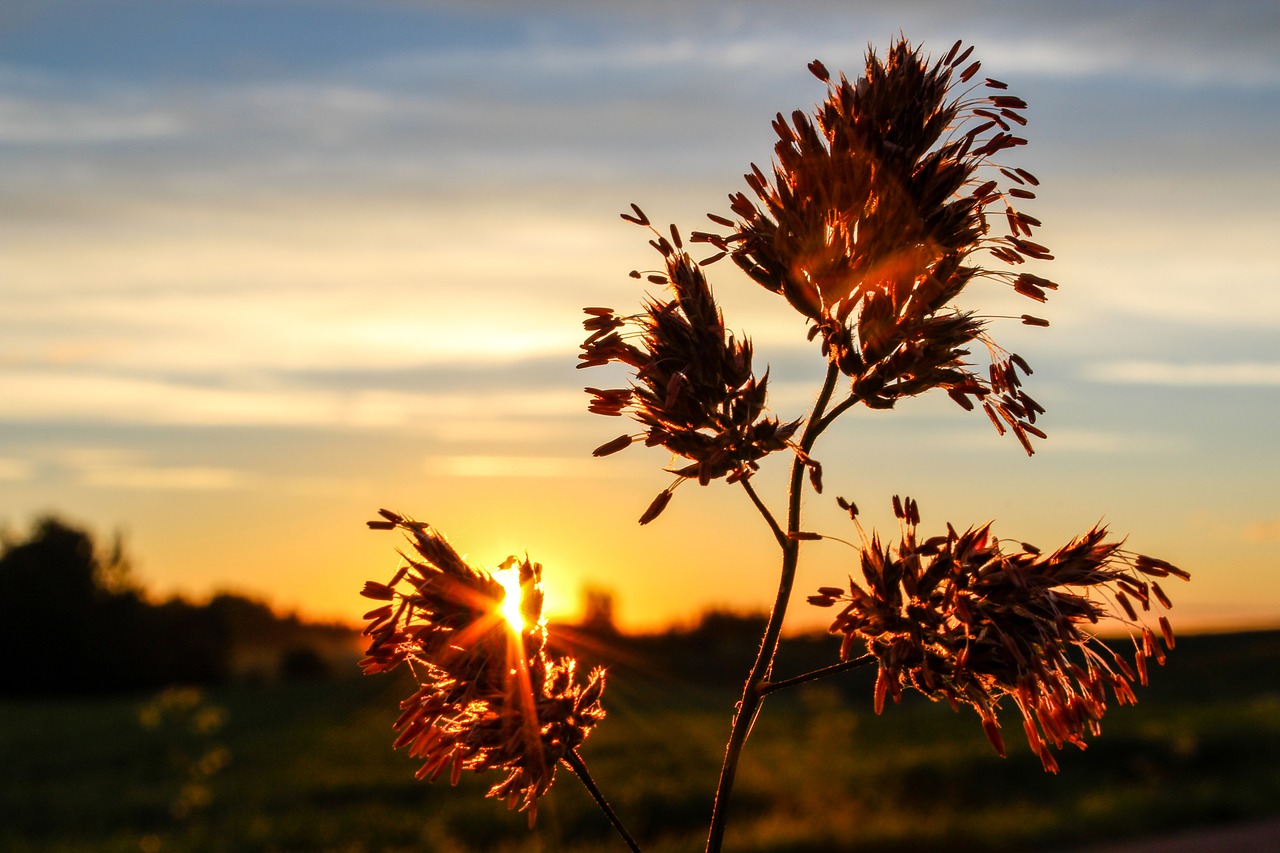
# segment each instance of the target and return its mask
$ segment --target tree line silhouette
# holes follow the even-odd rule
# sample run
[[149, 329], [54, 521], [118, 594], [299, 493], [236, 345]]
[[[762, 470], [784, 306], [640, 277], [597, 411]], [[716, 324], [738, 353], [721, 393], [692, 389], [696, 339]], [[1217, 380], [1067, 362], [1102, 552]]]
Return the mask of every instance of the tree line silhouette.
[[[225, 591], [200, 604], [176, 597], [156, 602], [135, 577], [120, 535], [104, 545], [89, 531], [52, 514], [38, 519], [24, 537], [0, 534], [0, 639], [10, 658], [0, 684], [0, 697], [94, 695], [155, 689], [172, 685], [216, 685], [233, 681], [314, 678], [355, 674], [361, 639], [350, 626], [309, 622], [291, 614], [281, 615], [262, 601]], [[669, 680], [708, 684], [709, 673], [725, 674], [725, 686], [737, 681], [730, 675], [753, 650], [765, 615], [708, 610], [691, 626], [623, 637], [613, 623], [614, 599], [610, 591], [586, 589], [582, 621], [553, 625], [552, 642], [559, 646], [566, 641], [584, 663], [608, 665], [612, 672], [639, 676], [661, 670]], [[833, 639], [819, 635], [794, 639], [789, 669], [811, 668], [830, 656]]]
[[[102, 547], [90, 532], [51, 514], [36, 520], [26, 538], [0, 537], [0, 642], [9, 654], [4, 676], [0, 680], [0, 696], [87, 695], [150, 689], [176, 684], [213, 685], [238, 677], [316, 677], [331, 672], [324, 650], [349, 644], [351, 631], [347, 626], [314, 624], [275, 613], [268, 604], [237, 594], [221, 593], [201, 605], [177, 597], [153, 602], [133, 575], [121, 536], [116, 535], [109, 547]], [[256, 670], [244, 661], [257, 660]]]

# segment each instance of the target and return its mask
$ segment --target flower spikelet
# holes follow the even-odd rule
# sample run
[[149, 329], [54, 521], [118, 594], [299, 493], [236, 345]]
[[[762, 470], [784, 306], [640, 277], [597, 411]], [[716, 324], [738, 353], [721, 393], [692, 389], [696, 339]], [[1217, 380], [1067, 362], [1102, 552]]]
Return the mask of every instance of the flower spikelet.
[[384, 509], [379, 520], [368, 522], [372, 529], [402, 529], [411, 547], [389, 583], [366, 582], [362, 595], [384, 603], [365, 615], [369, 647], [360, 667], [367, 673], [383, 672], [407, 663], [419, 688], [401, 703], [394, 745], [423, 762], [416, 777], [434, 780], [447, 769], [455, 785], [463, 770], [498, 770], [506, 775], [487, 792], [536, 817], [536, 801], [551, 787], [557, 763], [580, 744], [604, 715], [600, 700], [604, 686], [604, 669], [594, 669], [581, 681], [573, 658], [551, 658], [546, 651], [547, 631], [542, 615], [541, 565], [510, 556], [501, 568], [518, 571], [522, 626], [512, 626], [501, 613], [507, 589], [492, 573], [470, 566], [439, 533], [426, 524]]
[[[853, 392], [870, 408], [890, 408], [899, 399], [941, 387], [968, 410], [981, 402], [1001, 433], [1007, 425], [1030, 453], [1028, 435], [1043, 436], [1034, 423], [1038, 407], [1020, 388], [1009, 355], [987, 338], [984, 318], [955, 307], [955, 299], [975, 278], [992, 278], [1039, 302], [1058, 285], [1036, 275], [984, 268], [973, 260], [979, 249], [1011, 267], [1033, 259], [1053, 259], [1045, 247], [1028, 239], [1040, 222], [1017, 208], [1039, 181], [1027, 171], [1001, 165], [994, 158], [1027, 142], [1013, 131], [1025, 122], [1023, 100], [1005, 93], [1005, 83], [991, 79], [973, 81], [979, 67], [957, 43], [946, 56], [932, 63], [904, 40], [898, 40], [883, 59], [869, 51], [862, 78], [833, 80], [819, 61], [809, 69], [828, 86], [828, 95], [811, 116], [801, 111], [775, 118], [775, 159], [771, 176], [755, 165], [745, 177], [751, 192], [729, 196], [734, 219], [711, 215], [713, 222], [736, 230], [727, 235], [696, 233], [693, 238], [715, 245], [757, 283], [782, 296], [813, 323], [811, 336], [820, 337], [825, 355], [852, 379]], [[983, 376], [966, 361], [975, 341], [990, 350], [993, 369]], [[1008, 234], [992, 234], [993, 207]], [[1024, 314], [1022, 322], [1043, 326], [1044, 321]]]
[[[651, 283], [665, 285], [671, 299], [648, 298], [642, 314], [621, 318], [608, 308], [586, 308], [585, 329], [590, 333], [583, 345], [578, 368], [616, 363], [628, 367], [633, 377], [629, 389], [586, 389], [592, 396], [590, 411], [616, 417], [627, 413], [644, 428], [640, 436], [624, 435], [596, 449], [595, 456], [619, 451], [642, 437], [647, 446], [663, 446], [679, 459], [670, 471], [683, 479], [695, 479], [704, 485], [720, 477], [732, 482], [751, 475], [764, 455], [786, 448], [799, 422], [784, 423], [765, 415], [768, 375], [757, 378], [752, 371], [752, 347], [749, 340], [739, 340], [729, 333], [701, 265], [683, 250], [680, 234], [673, 226], [670, 240], [655, 230], [651, 243], [663, 258], [664, 270], [647, 275]], [[664, 491], [641, 519], [645, 524], [665, 508], [671, 488]], [[637, 207], [634, 214], [623, 217], [648, 227], [649, 221]]]
[[[851, 577], [848, 589], [826, 586], [808, 600], [819, 607], [845, 603], [830, 630], [845, 637], [840, 655], [847, 660], [858, 641], [879, 661], [874, 703], [878, 713], [888, 696], [898, 701], [904, 688], [913, 688], [935, 700], [945, 699], [956, 709], [961, 703], [973, 706], [998, 753], [1005, 755], [995, 710], [1005, 696], [1011, 697], [1023, 716], [1027, 740], [1048, 771], [1055, 772], [1058, 764], [1048, 748], [1070, 743], [1084, 749], [1086, 733], [1098, 734], [1108, 689], [1119, 704], [1134, 703], [1133, 680], [1146, 684], [1148, 659], [1163, 664], [1165, 652], [1140, 615], [1171, 604], [1158, 580], [1171, 576], [1186, 580], [1190, 575], [1167, 562], [1125, 551], [1097, 526], [1048, 555], [1027, 543], [1006, 552], [987, 524], [958, 534], [949, 524], [946, 533], [920, 542], [916, 531], [920, 516], [914, 501], [893, 500], [902, 526], [900, 542], [890, 548], [862, 532], [861, 583]], [[1132, 665], [1087, 630], [1105, 618], [1117, 618], [1129, 628], [1134, 647]], [[1157, 621], [1165, 648], [1173, 648], [1174, 637], [1167, 618], [1160, 614]]]

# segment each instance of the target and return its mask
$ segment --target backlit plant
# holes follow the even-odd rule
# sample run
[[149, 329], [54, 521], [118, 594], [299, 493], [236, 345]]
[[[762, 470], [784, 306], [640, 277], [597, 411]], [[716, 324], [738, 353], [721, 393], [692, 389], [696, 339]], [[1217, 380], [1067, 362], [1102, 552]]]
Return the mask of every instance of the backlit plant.
[[[1026, 105], [997, 80], [978, 77], [980, 65], [959, 42], [936, 61], [899, 39], [883, 58], [869, 52], [862, 77], [833, 79], [819, 61], [808, 66], [828, 92], [813, 114], [777, 115], [773, 169], [750, 168], [746, 191], [731, 195], [726, 215], [708, 214], [719, 230], [682, 235], [677, 227], [657, 228], [635, 204], [622, 218], [647, 230], [662, 268], [632, 276], [664, 289], [632, 313], [588, 307], [580, 367], [622, 364], [630, 379], [622, 388], [588, 388], [590, 411], [638, 425], [593, 451], [603, 457], [640, 442], [670, 451], [672, 479], [638, 518], [650, 524], [668, 508], [679, 485], [720, 480], [742, 489], [776, 539], [780, 566], [777, 595], [733, 719], [709, 827], [707, 850], [719, 851], [739, 759], [764, 700], [778, 690], [869, 664], [879, 668], [871, 702], [878, 713], [907, 688], [976, 712], [996, 751], [1005, 752], [996, 710], [1007, 699], [1022, 715], [1026, 739], [1048, 772], [1058, 770], [1053, 750], [1097, 734], [1110, 695], [1120, 704], [1134, 702], [1133, 682], [1146, 683], [1148, 662], [1175, 645], [1161, 580], [1189, 576], [1167, 562], [1127, 551], [1098, 526], [1047, 553], [1025, 542], [1010, 550], [986, 522], [960, 532], [950, 524], [923, 536], [915, 500], [892, 497], [899, 535], [892, 545], [862, 528], [854, 502], [837, 498], [857, 531], [856, 558], [847, 581], [815, 590], [808, 603], [836, 610], [829, 629], [842, 638], [839, 659], [824, 669], [784, 681], [770, 680], [803, 542], [833, 537], [802, 525], [802, 496], [823, 491], [824, 468], [815, 454], [818, 440], [838, 418], [856, 408], [890, 410], [902, 399], [940, 390], [966, 410], [982, 410], [1000, 434], [1010, 433], [1030, 455], [1043, 409], [1022, 388], [1031, 367], [989, 337], [991, 318], [956, 306], [969, 286], [1002, 286], [1040, 304], [1058, 285], [1022, 267], [1053, 256], [1031, 236], [1041, 222], [1021, 209], [1040, 182], [1005, 159], [1021, 145]], [[403, 530], [412, 548], [389, 583], [367, 583], [363, 595], [385, 603], [368, 613], [366, 672], [411, 666], [420, 689], [403, 701], [395, 744], [422, 760], [420, 778], [495, 768], [506, 774], [489, 792], [533, 815], [560, 762], [578, 774], [631, 849], [639, 849], [592, 780], [577, 749], [602, 717], [603, 671], [581, 674], [572, 658], [550, 658], [541, 613], [540, 565], [512, 557], [503, 568], [513, 581], [470, 566], [430, 526], [386, 510], [370, 527]], [[803, 317], [825, 375], [807, 417], [779, 418], [768, 409], [769, 371], [757, 372], [750, 341], [728, 332], [705, 270], [725, 258]], [[790, 459], [784, 512], [777, 514], [754, 488], [753, 476], [771, 453]], [[1094, 627], [1109, 618], [1127, 627], [1135, 643], [1128, 661], [1095, 638]], [[519, 602], [519, 617], [503, 619], [504, 602]], [[691, 246], [709, 245], [711, 256], [695, 261]], [[1012, 317], [1029, 326], [1048, 326], [1039, 316]]]

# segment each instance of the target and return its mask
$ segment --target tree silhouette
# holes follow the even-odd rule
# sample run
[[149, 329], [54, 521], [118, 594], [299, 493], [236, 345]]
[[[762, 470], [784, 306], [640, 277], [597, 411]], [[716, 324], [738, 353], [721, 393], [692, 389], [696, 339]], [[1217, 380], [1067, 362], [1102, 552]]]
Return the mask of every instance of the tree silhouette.
[[212, 683], [226, 678], [229, 655], [228, 633], [217, 612], [176, 599], [157, 605], [147, 602], [131, 575], [131, 567], [118, 534], [108, 550], [100, 549], [89, 532], [51, 515], [37, 520], [26, 540], [4, 539], [0, 556], [0, 643], [11, 650], [6, 677], [0, 681], [0, 696], [86, 694], [153, 687], [173, 683]]

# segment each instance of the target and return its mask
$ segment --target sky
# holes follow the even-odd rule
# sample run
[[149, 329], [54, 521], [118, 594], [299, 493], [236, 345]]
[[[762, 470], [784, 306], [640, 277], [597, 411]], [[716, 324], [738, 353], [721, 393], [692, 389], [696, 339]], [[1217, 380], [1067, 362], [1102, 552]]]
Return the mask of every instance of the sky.
[[[635, 520], [670, 478], [658, 448], [593, 459], [589, 451], [627, 428], [587, 412], [583, 386], [617, 384], [609, 370], [575, 371], [582, 306], [638, 307], [646, 291], [626, 273], [655, 265], [645, 233], [617, 217], [635, 201], [657, 222], [704, 229], [753, 163], [770, 163], [773, 115], [812, 107], [826, 92], [804, 67], [814, 57], [855, 77], [869, 43], [883, 49], [899, 32], [938, 56], [958, 37], [1031, 108], [1019, 164], [1042, 180], [1032, 212], [1057, 259], [1035, 271], [1062, 284], [1044, 310], [1050, 329], [993, 322], [992, 337], [1036, 368], [1028, 389], [1048, 410], [1040, 422], [1050, 436], [1033, 458], [943, 397], [904, 401], [895, 412], [853, 411], [819, 443], [827, 494], [807, 497], [812, 529], [850, 537], [833, 497], [857, 501], [867, 523], [892, 534], [891, 495], [915, 496], [928, 532], [996, 520], [996, 534], [1053, 548], [1101, 520], [1132, 549], [1179, 563], [1194, 579], [1171, 590], [1175, 628], [1280, 626], [1280, 457], [1273, 446], [1280, 406], [1280, 274], [1274, 258], [1280, 189], [1280, 9], [1272, 2], [697, 2], [340, 2], [205, 2], [9, 0], [0, 9], [0, 524], [14, 537], [50, 511], [105, 536], [122, 531], [139, 580], [158, 595], [239, 591], [320, 617], [358, 620], [364, 580], [387, 578], [396, 567], [396, 536], [363, 527], [382, 505], [433, 524], [475, 562], [492, 567], [513, 552], [543, 563], [552, 615], [573, 616], [585, 587], [613, 592], [622, 626], [643, 629], [691, 619], [703, 608], [765, 609], [774, 596], [777, 547], [739, 488], [686, 484], [659, 521], [641, 528]], [[805, 413], [824, 368], [796, 313], [722, 263], [710, 269], [729, 327], [752, 338], [772, 377], [771, 408], [785, 420]], [[805, 543], [791, 627], [819, 627], [828, 615], [802, 602], [817, 585], [841, 585], [857, 554], [836, 542]], [[780, 509], [784, 461], [772, 460], [757, 480], [765, 501]], [[994, 314], [1028, 310], [991, 288], [974, 305]]]

